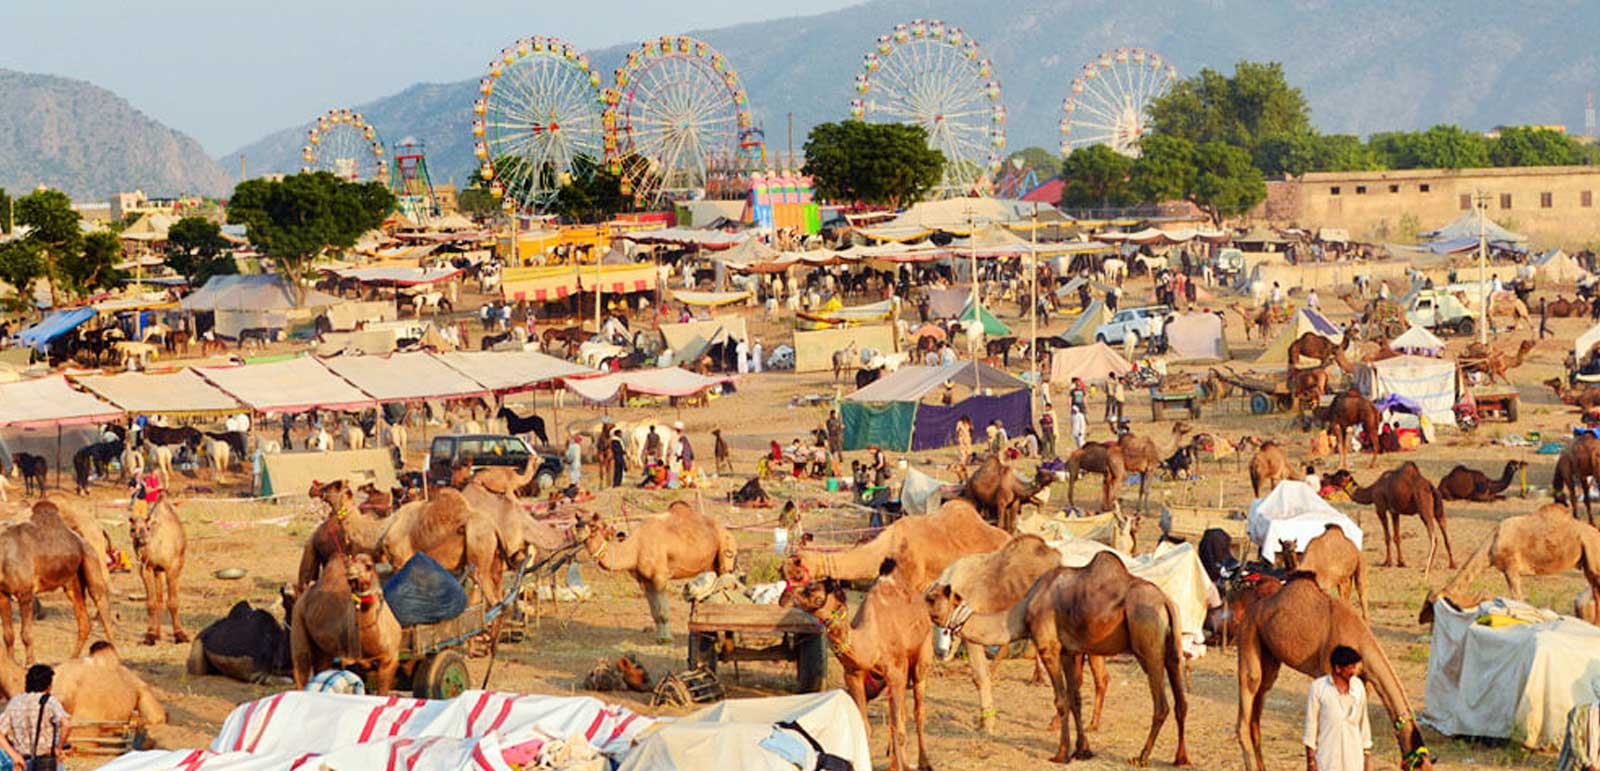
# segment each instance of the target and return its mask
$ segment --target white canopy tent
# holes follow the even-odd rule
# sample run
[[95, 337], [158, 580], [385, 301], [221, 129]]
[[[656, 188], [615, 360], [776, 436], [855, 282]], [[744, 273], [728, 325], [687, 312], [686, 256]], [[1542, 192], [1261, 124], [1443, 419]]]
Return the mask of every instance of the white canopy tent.
[[1331, 505], [1306, 483], [1296, 480], [1282, 481], [1267, 495], [1254, 501], [1249, 509], [1246, 533], [1257, 547], [1262, 558], [1270, 562], [1275, 560], [1282, 541], [1294, 541], [1297, 551], [1301, 551], [1312, 539], [1323, 534], [1329, 525], [1337, 525], [1359, 550], [1362, 543], [1362, 531], [1352, 519]]
[[381, 403], [386, 403], [459, 398], [487, 395], [489, 389], [427, 353], [397, 353], [386, 356], [342, 356], [321, 360], [326, 367]]
[[214, 414], [240, 411], [244, 409], [235, 399], [202, 378], [192, 370], [185, 369], [168, 374], [149, 374], [141, 372], [130, 372], [107, 376], [89, 375], [75, 376], [74, 380], [85, 388], [130, 414], [153, 415], [177, 415]]
[[314, 409], [341, 410], [357, 410], [376, 405], [375, 400], [330, 371], [314, 358], [301, 357], [286, 360], [231, 367], [205, 367], [196, 370], [200, 376], [256, 411], [270, 414], [299, 413]]

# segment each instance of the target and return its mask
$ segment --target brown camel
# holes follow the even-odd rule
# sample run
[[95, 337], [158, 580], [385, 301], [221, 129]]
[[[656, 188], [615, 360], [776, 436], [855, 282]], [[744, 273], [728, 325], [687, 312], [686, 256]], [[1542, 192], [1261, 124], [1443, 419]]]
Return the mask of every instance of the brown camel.
[[1516, 474], [1526, 468], [1528, 464], [1520, 460], [1506, 461], [1500, 480], [1493, 480], [1483, 473], [1462, 465], [1457, 465], [1439, 481], [1437, 486], [1443, 500], [1462, 500], [1484, 502], [1491, 502], [1505, 498], [1503, 493], [1511, 484]]
[[1375, 691], [1394, 722], [1396, 740], [1402, 754], [1401, 768], [1411, 771], [1432, 771], [1432, 762], [1403, 689], [1379, 641], [1349, 604], [1327, 594], [1308, 576], [1301, 574], [1267, 597], [1251, 603], [1240, 625], [1238, 640], [1239, 705], [1236, 728], [1246, 770], [1266, 771], [1261, 748], [1260, 720], [1266, 698], [1283, 664], [1314, 678], [1328, 673], [1331, 651], [1341, 644], [1355, 649], [1362, 657], [1364, 683]]
[[1589, 524], [1594, 525], [1592, 503], [1587, 493], [1591, 479], [1600, 477], [1600, 440], [1586, 434], [1578, 437], [1563, 450], [1557, 461], [1551, 484], [1557, 503], [1564, 503], [1572, 506], [1575, 514], [1577, 500], [1583, 499]]
[[80, 509], [53, 495], [48, 495], [44, 501], [54, 506], [56, 512], [72, 531], [78, 534], [100, 558], [109, 571], [121, 562], [121, 553], [112, 542], [104, 527], [91, 512]]
[[1321, 397], [1327, 390], [1329, 379], [1326, 369], [1315, 367], [1306, 369], [1289, 369], [1288, 388], [1295, 405], [1296, 413], [1302, 413], [1308, 409], [1315, 409]]
[[1443, 539], [1450, 569], [1456, 568], [1449, 539], [1443, 499], [1438, 489], [1420, 473], [1415, 463], [1407, 461], [1396, 468], [1385, 472], [1367, 488], [1357, 485], [1349, 471], [1339, 470], [1328, 476], [1328, 482], [1347, 491], [1355, 503], [1374, 506], [1379, 521], [1383, 528], [1386, 558], [1380, 565], [1387, 568], [1392, 563], [1400, 567], [1405, 567], [1400, 534], [1400, 516], [1416, 515], [1421, 518], [1429, 536], [1430, 546], [1424, 572], [1424, 578], [1429, 574], [1438, 545], [1435, 522]]
[[[481, 486], [492, 493], [502, 495], [519, 491], [525, 487], [534, 479], [539, 463], [538, 455], [531, 455], [520, 472], [510, 467], [500, 466], [489, 467], [480, 470], [470, 476], [470, 482]], [[464, 490], [467, 485], [457, 485]]]
[[1315, 575], [1317, 585], [1332, 596], [1336, 591], [1347, 603], [1358, 597], [1363, 620], [1370, 618], [1367, 599], [1365, 566], [1360, 549], [1348, 538], [1338, 524], [1326, 524], [1324, 533], [1308, 541], [1303, 554], [1297, 553], [1294, 540], [1281, 541], [1279, 553], [1287, 571], [1311, 573]]
[[1600, 385], [1586, 385], [1582, 388], [1572, 387], [1566, 387], [1559, 378], [1550, 378], [1541, 383], [1552, 389], [1555, 395], [1562, 403], [1579, 407], [1582, 415], [1586, 418], [1600, 413]]
[[972, 502], [985, 517], [993, 516], [1001, 529], [1013, 533], [1023, 505], [1030, 503], [1036, 506], [1043, 505], [1036, 497], [1056, 480], [1054, 473], [1043, 469], [1036, 470], [1033, 482], [1028, 484], [1019, 479], [1010, 464], [997, 455], [990, 454], [968, 478], [962, 491], [962, 497]]
[[138, 501], [130, 511], [128, 519], [131, 539], [138, 562], [140, 577], [146, 593], [147, 629], [142, 644], [153, 645], [160, 640], [160, 613], [163, 603], [171, 619], [174, 643], [189, 642], [189, 636], [182, 628], [179, 617], [179, 588], [185, 561], [187, 538], [183, 524], [170, 503], [161, 500], [149, 507]]
[[1305, 332], [1293, 341], [1288, 348], [1287, 357], [1288, 370], [1292, 373], [1297, 369], [1303, 369], [1298, 363], [1298, 359], [1314, 359], [1317, 363], [1313, 368], [1324, 369], [1332, 363], [1337, 363], [1341, 370], [1347, 374], [1354, 374], [1354, 367], [1346, 356], [1346, 350], [1351, 341], [1349, 335], [1345, 335], [1340, 342], [1335, 342], [1315, 332]]
[[937, 513], [926, 516], [902, 517], [866, 543], [842, 552], [825, 552], [802, 550], [784, 561], [784, 578], [792, 584], [803, 584], [819, 578], [853, 581], [873, 579], [885, 558], [894, 558], [901, 581], [915, 591], [923, 591], [957, 558], [971, 554], [982, 554], [1001, 548], [1010, 538], [1008, 533], [985, 522], [971, 503], [961, 498], [944, 502]]
[[564, 529], [536, 520], [523, 504], [515, 491], [519, 487], [506, 487], [506, 492], [496, 492], [475, 478], [461, 489], [461, 494], [474, 512], [487, 515], [495, 521], [500, 544], [512, 566], [527, 556], [530, 548], [542, 553], [549, 553], [567, 543], [567, 535]]
[[1580, 301], [1570, 301], [1558, 294], [1557, 299], [1547, 304], [1545, 308], [1546, 315], [1551, 318], [1564, 318], [1580, 316], [1587, 310], [1586, 304]]
[[336, 658], [347, 668], [353, 665], [375, 673], [377, 694], [385, 694], [393, 688], [398, 665], [401, 630], [392, 610], [384, 600], [371, 556], [360, 554], [331, 560], [325, 565], [316, 583], [309, 588], [299, 587], [291, 619], [290, 640], [294, 679], [297, 688], [302, 689], [313, 673], [329, 668]]
[[1114, 443], [1090, 442], [1070, 453], [1066, 461], [1069, 484], [1069, 505], [1075, 505], [1075, 482], [1082, 473], [1094, 473], [1102, 475], [1102, 511], [1109, 511], [1114, 508], [1116, 491], [1127, 477], [1127, 471], [1121, 448]]
[[312, 501], [322, 501], [328, 507], [328, 514], [306, 542], [297, 574], [297, 584], [308, 587], [315, 582], [323, 565], [338, 554], [367, 554], [375, 557], [379, 556], [379, 542], [383, 533], [393, 522], [362, 510], [354, 503], [354, 491], [348, 482], [340, 480], [322, 484], [313, 481], [308, 494]]
[[870, 676], [883, 678], [888, 700], [888, 754], [890, 771], [900, 771], [909, 767], [905, 757], [905, 690], [910, 684], [918, 746], [918, 769], [932, 769], [927, 757], [924, 730], [924, 695], [929, 667], [933, 660], [931, 626], [915, 591], [896, 579], [894, 559], [884, 559], [878, 570], [880, 576], [851, 620], [845, 590], [835, 579], [825, 578], [805, 584], [794, 593], [795, 605], [816, 617], [823, 627], [826, 639], [842, 667], [845, 685], [858, 707], [864, 724], [868, 726], [866, 680]]
[[[942, 633], [962, 640], [979, 694], [981, 730], [994, 734], [997, 716], [986, 646], [999, 646], [1002, 652], [1013, 642], [1033, 639], [1027, 623], [1028, 604], [1023, 601], [1039, 577], [1061, 566], [1061, 554], [1037, 535], [1018, 535], [994, 553], [964, 556], [951, 564], [924, 594], [931, 621]], [[1096, 687], [1095, 704], [1088, 731], [1096, 731], [1099, 727], [1109, 680], [1102, 657], [1094, 656], [1089, 661]], [[1036, 631], [1055, 638], [1053, 618]], [[1049, 649], [1059, 656], [1059, 640]]]
[[[76, 735], [84, 730], [83, 724], [96, 722], [137, 722], [145, 726], [166, 724], [167, 715], [153, 689], [131, 670], [124, 666], [111, 643], [100, 641], [92, 645], [88, 657], [73, 658], [54, 666], [55, 676], [51, 693], [72, 716]], [[6, 656], [0, 656], [0, 696], [15, 698], [24, 692], [25, 670]]]
[[657, 642], [670, 643], [672, 638], [668, 623], [668, 581], [693, 577], [710, 570], [722, 576], [733, 571], [738, 547], [730, 533], [714, 518], [681, 501], [670, 504], [667, 512], [647, 518], [638, 524], [631, 534], [619, 532], [597, 514], [586, 520], [580, 518], [574, 527], [573, 534], [599, 566], [607, 571], [628, 573], [636, 580], [645, 596], [655, 628]]
[[1238, 304], [1232, 304], [1228, 307], [1241, 317], [1246, 340], [1249, 341], [1251, 329], [1255, 328], [1260, 339], [1264, 341], [1271, 337], [1272, 327], [1272, 316], [1270, 308], [1266, 307], [1246, 309]]
[[[1594, 596], [1600, 596], [1600, 530], [1575, 518], [1569, 507], [1559, 504], [1546, 504], [1534, 513], [1509, 517], [1499, 522], [1490, 536], [1464, 563], [1459, 573], [1440, 589], [1429, 592], [1419, 614], [1418, 623], [1427, 624], [1433, 621], [1435, 600], [1443, 597], [1460, 608], [1476, 604], [1477, 598], [1466, 593], [1466, 589], [1488, 568], [1498, 569], [1504, 576], [1511, 596], [1520, 600], [1525, 598], [1521, 577], [1552, 575], [1571, 569], [1580, 569]], [[1592, 623], [1600, 623], [1600, 618], [1585, 618]]]
[[14, 655], [15, 631], [12, 624], [12, 602], [17, 604], [27, 664], [35, 663], [32, 632], [34, 617], [32, 609], [35, 596], [58, 589], [64, 590], [72, 603], [78, 630], [78, 639], [72, 654], [74, 658], [81, 655], [90, 634], [90, 622], [85, 599], [94, 602], [102, 628], [108, 639], [116, 639], [109, 619], [107, 578], [102, 560], [62, 519], [56, 506], [48, 501], [40, 501], [34, 505], [29, 519], [0, 530], [0, 612], [3, 616], [3, 633], [7, 658]]
[[1376, 467], [1378, 459], [1377, 441], [1381, 422], [1380, 414], [1372, 403], [1355, 390], [1351, 389], [1335, 396], [1327, 409], [1326, 420], [1337, 442], [1340, 458], [1340, 468], [1348, 467], [1348, 430], [1353, 427], [1362, 427], [1366, 434], [1366, 443], [1372, 456], [1371, 467]]
[[1469, 349], [1459, 361], [1462, 370], [1467, 373], [1480, 372], [1485, 373], [1491, 382], [1498, 382], [1509, 385], [1507, 373], [1523, 364], [1527, 356], [1537, 344], [1536, 340], [1530, 338], [1520, 343], [1514, 356], [1497, 349]]
[[1164, 451], [1151, 438], [1135, 436], [1131, 433], [1122, 434], [1118, 439], [1117, 444], [1121, 451], [1123, 466], [1126, 472], [1140, 474], [1140, 481], [1137, 511], [1142, 515], [1146, 506], [1149, 479], [1161, 468], [1162, 460], [1172, 454], [1183, 442], [1184, 437], [1192, 431], [1191, 426], [1186, 421], [1176, 421], [1171, 430], [1172, 447]]
[[[502, 597], [501, 584], [505, 567], [505, 551], [500, 541], [498, 524], [490, 514], [474, 510], [463, 495], [454, 488], [435, 489], [432, 499], [405, 504], [387, 519], [378, 539], [378, 551], [388, 564], [399, 570], [416, 553], [425, 552], [446, 569], [459, 575], [471, 574], [478, 587], [492, 603]], [[348, 522], [356, 516], [351, 514], [339, 521]]]
[[1286, 453], [1281, 445], [1273, 441], [1267, 441], [1261, 445], [1250, 461], [1249, 470], [1254, 497], [1259, 498], [1275, 489], [1279, 482], [1296, 477]]

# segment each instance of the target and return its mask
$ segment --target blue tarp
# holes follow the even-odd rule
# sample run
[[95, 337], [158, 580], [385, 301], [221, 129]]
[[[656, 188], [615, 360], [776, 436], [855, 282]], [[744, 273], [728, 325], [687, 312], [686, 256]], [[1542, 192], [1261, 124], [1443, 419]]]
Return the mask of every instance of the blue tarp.
[[1381, 412], [1393, 411], [1417, 415], [1421, 415], [1424, 411], [1422, 405], [1414, 399], [1395, 393], [1391, 393], [1380, 397], [1373, 406]]
[[925, 451], [954, 445], [956, 441], [956, 424], [961, 416], [969, 417], [973, 424], [973, 443], [980, 445], [986, 440], [985, 428], [993, 421], [998, 419], [1010, 437], [1021, 437], [1032, 424], [1030, 393], [1026, 390], [1018, 390], [1007, 394], [992, 396], [974, 395], [949, 407], [936, 404], [918, 404], [915, 414], [911, 446], [912, 451]]
[[43, 352], [50, 341], [59, 336], [74, 329], [97, 315], [97, 311], [92, 306], [55, 312], [37, 324], [19, 333], [18, 338], [23, 344]]

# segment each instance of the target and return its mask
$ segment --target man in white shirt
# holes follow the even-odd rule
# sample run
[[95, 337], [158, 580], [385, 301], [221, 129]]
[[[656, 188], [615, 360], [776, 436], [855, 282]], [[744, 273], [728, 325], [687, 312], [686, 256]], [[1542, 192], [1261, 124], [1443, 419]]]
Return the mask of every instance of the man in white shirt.
[[759, 340], [753, 340], [751, 347], [751, 373], [762, 373], [765, 362], [763, 358], [764, 352], [763, 347]]
[[1372, 746], [1371, 728], [1368, 715], [1366, 690], [1359, 676], [1361, 655], [1349, 646], [1336, 646], [1330, 656], [1330, 674], [1315, 679], [1308, 690], [1305, 730], [1303, 740], [1306, 752], [1307, 771], [1364, 771]]
[[1306, 300], [1306, 307], [1312, 310], [1320, 310], [1319, 295], [1314, 287], [1308, 290]]
[[749, 348], [748, 342], [744, 339], [740, 339], [736, 346], [737, 370], [738, 374], [746, 374], [750, 371]]

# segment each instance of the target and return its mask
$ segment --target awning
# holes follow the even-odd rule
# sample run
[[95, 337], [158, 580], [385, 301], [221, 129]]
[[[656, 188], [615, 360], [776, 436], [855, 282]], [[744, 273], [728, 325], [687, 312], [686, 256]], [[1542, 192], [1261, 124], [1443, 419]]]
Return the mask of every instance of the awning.
[[590, 403], [608, 403], [631, 394], [677, 397], [692, 396], [722, 383], [733, 382], [733, 377], [710, 377], [697, 374], [677, 367], [627, 371], [589, 378], [569, 378], [564, 381], [566, 388]]
[[84, 307], [55, 312], [38, 323], [16, 335], [23, 344], [43, 352], [51, 340], [76, 328], [86, 322], [96, 317], [97, 311], [91, 307]]
[[473, 351], [446, 352], [432, 356], [457, 372], [498, 394], [510, 393], [530, 389], [568, 377], [596, 374], [594, 370], [579, 364], [534, 351], [507, 351], [495, 352]]
[[356, 410], [376, 405], [373, 399], [330, 371], [314, 358], [301, 357], [292, 359], [242, 366], [197, 368], [197, 372], [205, 379], [256, 411], [266, 413], [299, 413], [313, 409]]
[[0, 384], [0, 426], [22, 428], [98, 423], [120, 419], [123, 412], [91, 395], [72, 388], [63, 376], [53, 376], [32, 380]]
[[364, 268], [329, 269], [330, 272], [343, 278], [351, 278], [363, 283], [396, 286], [430, 285], [453, 278], [463, 272], [459, 269], [448, 267], [426, 269], [402, 266], [380, 266]]
[[580, 287], [577, 269], [573, 266], [543, 266], [539, 267], [514, 267], [504, 269], [501, 284], [503, 296], [509, 300], [523, 300], [535, 302], [545, 302], [563, 299], [579, 291]]
[[617, 294], [650, 291], [656, 288], [658, 273], [656, 267], [651, 264], [629, 263], [621, 264], [600, 265], [596, 276], [596, 266], [583, 266], [579, 268], [579, 284], [583, 292], [594, 292], [597, 285], [604, 294]]
[[387, 403], [483, 396], [489, 393], [489, 389], [427, 353], [394, 353], [387, 356], [341, 356], [322, 360], [323, 365], [381, 403]]
[[731, 248], [746, 240], [748, 236], [742, 233], [725, 233], [720, 231], [679, 228], [660, 228], [623, 233], [617, 238], [643, 243], [672, 244], [682, 246], [692, 246], [706, 249], [719, 250]]
[[[284, 310], [296, 307], [294, 295], [286, 280], [279, 274], [245, 274], [212, 276], [203, 287], [180, 300], [180, 307], [187, 311], [201, 311], [236, 310], [251, 311]], [[302, 307], [323, 307], [344, 303], [344, 299], [312, 289], [306, 288]]]
[[130, 414], [149, 415], [196, 415], [235, 412], [242, 410], [241, 405], [230, 396], [202, 378], [192, 370], [186, 369], [164, 374], [152, 374], [140, 372], [130, 372], [106, 376], [73, 376], [74, 381]]
[[684, 304], [699, 307], [717, 307], [745, 302], [752, 296], [752, 292], [746, 291], [718, 292], [710, 292], [683, 290], [672, 290], [671, 295], [673, 299]]

